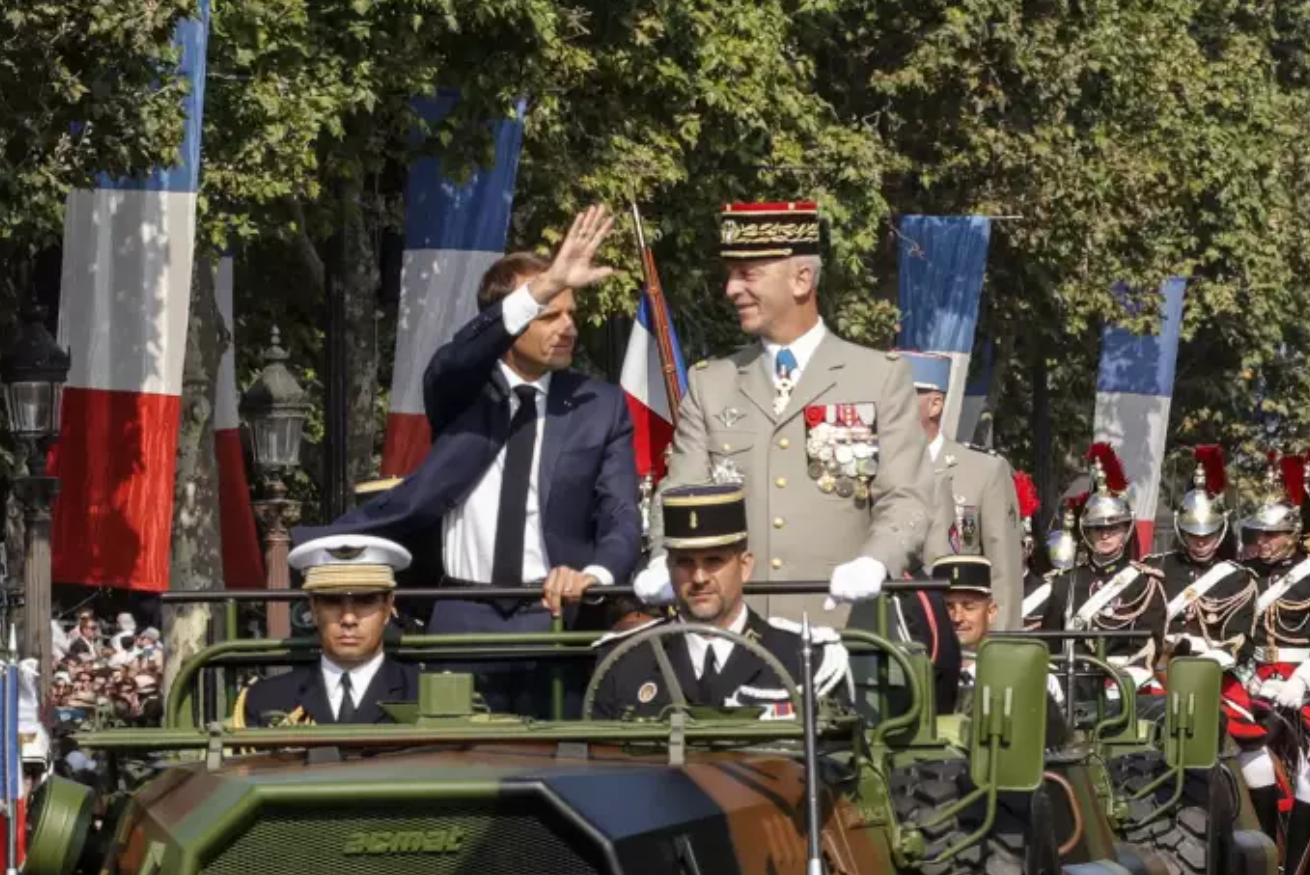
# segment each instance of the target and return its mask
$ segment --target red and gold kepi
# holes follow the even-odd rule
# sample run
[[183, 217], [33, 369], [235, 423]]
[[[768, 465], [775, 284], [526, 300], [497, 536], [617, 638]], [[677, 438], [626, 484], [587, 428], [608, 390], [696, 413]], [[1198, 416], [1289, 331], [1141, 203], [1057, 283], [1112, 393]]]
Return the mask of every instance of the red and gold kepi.
[[809, 201], [771, 203], [742, 203], [725, 205], [721, 215], [720, 238], [720, 254], [722, 258], [734, 260], [780, 258], [795, 256], [819, 255], [821, 250], [820, 225], [817, 202]]

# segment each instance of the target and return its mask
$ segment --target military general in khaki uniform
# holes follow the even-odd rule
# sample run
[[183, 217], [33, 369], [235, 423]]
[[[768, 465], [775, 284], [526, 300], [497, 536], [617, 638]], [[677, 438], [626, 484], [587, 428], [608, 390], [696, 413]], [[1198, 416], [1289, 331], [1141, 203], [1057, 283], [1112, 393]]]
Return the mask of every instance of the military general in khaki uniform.
[[998, 610], [994, 629], [1020, 630], [1024, 572], [1023, 535], [1012, 469], [1003, 457], [947, 439], [940, 429], [950, 375], [951, 359], [931, 353], [905, 352], [901, 355], [910, 363], [919, 400], [919, 416], [926, 435], [936, 479], [932, 525], [924, 548], [923, 565], [930, 569], [936, 560], [956, 554], [985, 556], [991, 564], [992, 594]]
[[[829, 581], [830, 599], [793, 596], [753, 597], [751, 607], [768, 615], [799, 619], [802, 610], [817, 618], [824, 607], [875, 597], [887, 576], [899, 577], [921, 550], [927, 532], [932, 478], [908, 365], [895, 354], [860, 347], [837, 338], [819, 318], [817, 298], [821, 268], [818, 212], [814, 203], [728, 205], [722, 217], [721, 254], [729, 269], [726, 291], [744, 331], [758, 340], [728, 358], [699, 363], [691, 369], [663, 489], [712, 481], [743, 483], [748, 504], [749, 542], [757, 557], [755, 581]], [[657, 514], [653, 514], [653, 561], [635, 582], [638, 594], [650, 601], [668, 597], [667, 572], [664, 568]], [[845, 608], [822, 622], [844, 622]]]

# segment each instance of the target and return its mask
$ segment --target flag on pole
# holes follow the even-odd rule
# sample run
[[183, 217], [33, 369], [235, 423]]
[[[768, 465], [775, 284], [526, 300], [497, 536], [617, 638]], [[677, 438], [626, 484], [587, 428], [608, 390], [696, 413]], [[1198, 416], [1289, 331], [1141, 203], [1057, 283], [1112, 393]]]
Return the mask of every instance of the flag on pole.
[[[991, 388], [994, 359], [995, 343], [989, 340], [982, 345], [980, 366], [975, 377], [967, 381], [959, 419], [956, 430], [957, 439], [965, 441], [973, 440]], [[967, 360], [964, 366], [967, 371], [968, 365]]]
[[1133, 492], [1133, 506], [1137, 521], [1138, 544], [1143, 554], [1151, 551], [1159, 484], [1166, 442], [1186, 283], [1182, 278], [1172, 277], [1162, 285], [1161, 322], [1157, 335], [1139, 335], [1112, 325], [1103, 330], [1094, 421], [1094, 441], [1108, 443], [1115, 447], [1122, 461]]
[[50, 464], [62, 483], [53, 518], [53, 576], [58, 581], [153, 591], [168, 589], [175, 466], [193, 254], [209, 16], [209, 0], [199, 0], [199, 16], [179, 23], [174, 37], [181, 50], [180, 71], [191, 83], [185, 106], [186, 124], [178, 165], [156, 169], [145, 179], [98, 179], [95, 189], [71, 191], [67, 202], [63, 246], [59, 341], [70, 350], [71, 368], [64, 393], [61, 435]]
[[676, 332], [664, 304], [680, 395], [670, 403], [664, 379], [650, 297], [643, 291], [625, 355], [620, 378], [634, 426], [634, 449], [639, 477], [651, 474], [658, 480], [665, 472], [664, 452], [673, 439], [673, 406], [679, 402], [687, 387], [687, 374]]
[[[405, 240], [390, 408], [381, 469], [384, 476], [405, 476], [420, 464], [432, 441], [424, 407], [422, 378], [430, 358], [476, 312], [475, 293], [485, 270], [504, 254], [521, 147], [524, 104], [520, 103], [515, 117], [494, 122], [495, 164], [478, 170], [462, 183], [446, 178], [439, 158], [424, 158], [410, 165], [406, 199]], [[458, 93], [443, 91], [436, 97], [415, 102], [420, 116], [430, 123], [440, 121], [457, 105]]]
[[218, 484], [223, 571], [226, 588], [247, 589], [263, 588], [265, 580], [261, 550], [251, 503], [238, 412], [239, 400], [235, 373], [234, 268], [234, 259], [228, 254], [220, 260], [216, 280], [217, 305], [230, 340], [219, 365], [214, 414], [214, 445], [219, 479]]
[[[956, 438], [962, 409], [990, 241], [990, 219], [978, 216], [934, 216], [908, 215], [901, 218], [899, 232], [898, 300], [901, 320], [900, 348], [943, 354], [952, 359], [951, 378], [941, 425], [947, 438]], [[972, 433], [964, 433], [966, 441]]]

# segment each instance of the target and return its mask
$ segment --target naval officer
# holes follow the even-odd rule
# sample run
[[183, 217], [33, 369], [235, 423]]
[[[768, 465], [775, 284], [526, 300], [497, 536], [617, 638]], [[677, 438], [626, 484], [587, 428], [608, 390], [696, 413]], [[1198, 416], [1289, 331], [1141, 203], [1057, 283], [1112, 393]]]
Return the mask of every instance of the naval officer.
[[393, 610], [394, 571], [406, 569], [412, 560], [408, 551], [398, 544], [377, 537], [357, 535], [336, 535], [310, 541], [293, 550], [287, 560], [292, 568], [304, 571], [303, 591], [308, 592], [322, 654], [318, 662], [281, 675], [258, 680], [239, 695], [232, 720], [237, 728], [279, 725], [368, 724], [392, 722], [378, 703], [417, 700], [417, 668], [391, 660], [383, 651], [384, 635]]
[[992, 594], [998, 614], [992, 628], [1014, 630], [1022, 627], [1021, 609], [1023, 597], [1023, 536], [1012, 469], [1004, 458], [946, 438], [941, 426], [950, 376], [951, 361], [947, 356], [917, 352], [903, 352], [913, 371], [920, 423], [928, 440], [928, 449], [937, 483], [932, 518], [923, 554], [924, 567], [931, 567], [936, 560], [956, 554], [986, 556], [991, 566]]
[[[750, 544], [758, 559], [753, 579], [764, 581], [829, 581], [831, 599], [797, 596], [751, 597], [751, 606], [763, 614], [799, 620], [805, 610], [814, 618], [826, 607], [875, 597], [887, 576], [900, 577], [921, 549], [926, 532], [932, 479], [908, 366], [897, 355], [861, 347], [838, 338], [820, 319], [818, 301], [821, 267], [819, 214], [814, 202], [727, 205], [721, 217], [720, 253], [728, 272], [726, 292], [751, 343], [729, 357], [699, 363], [690, 370], [667, 474], [658, 495], [674, 487], [710, 481], [741, 484], [745, 494]], [[660, 530], [661, 514], [652, 514], [652, 562], [636, 579], [637, 592], [648, 600], [672, 599]], [[846, 609], [824, 616], [825, 623], [844, 623]]]

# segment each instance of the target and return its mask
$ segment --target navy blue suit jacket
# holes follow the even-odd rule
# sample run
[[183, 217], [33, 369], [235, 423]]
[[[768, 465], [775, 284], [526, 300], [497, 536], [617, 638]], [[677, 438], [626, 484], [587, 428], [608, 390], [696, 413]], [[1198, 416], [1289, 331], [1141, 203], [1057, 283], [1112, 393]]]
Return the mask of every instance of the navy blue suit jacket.
[[[497, 364], [516, 340], [505, 327], [500, 303], [478, 314], [435, 354], [424, 375], [424, 402], [434, 444], [418, 469], [396, 487], [351, 510], [329, 526], [297, 528], [293, 533], [295, 543], [330, 534], [371, 534], [405, 544], [430, 574], [439, 572], [433, 546], [439, 543], [442, 517], [465, 500], [505, 444], [509, 426], [508, 387]], [[566, 369], [552, 374], [546, 404], [546, 420], [538, 472], [540, 516], [549, 563], [580, 569], [593, 564], [606, 567], [620, 584], [632, 574], [639, 558], [641, 534], [638, 479], [632, 445], [633, 428], [624, 395], [618, 387]]]

